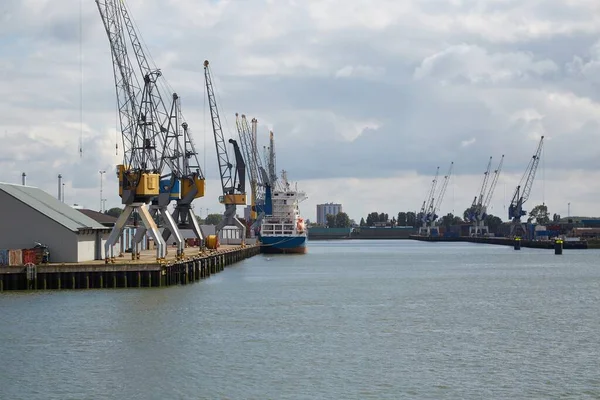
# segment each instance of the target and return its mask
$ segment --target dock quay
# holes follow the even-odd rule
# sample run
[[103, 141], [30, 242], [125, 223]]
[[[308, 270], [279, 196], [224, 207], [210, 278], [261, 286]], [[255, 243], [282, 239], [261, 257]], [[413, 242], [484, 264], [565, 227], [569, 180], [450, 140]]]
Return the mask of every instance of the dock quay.
[[[411, 235], [409, 239], [430, 242], [464, 242], [488, 244], [510, 246], [514, 246], [515, 242], [514, 239], [503, 237], [476, 237], [458, 236], [454, 237], [434, 236], [427, 236]], [[555, 249], [555, 240], [532, 240], [520, 239], [520, 247], [547, 249]], [[579, 240], [577, 241], [563, 241], [563, 249], [588, 249], [587, 241], [583, 240]]]
[[106, 264], [104, 260], [100, 260], [78, 263], [54, 263], [35, 265], [31, 264], [20, 266], [0, 266], [0, 291], [21, 290], [101, 289], [163, 287], [192, 283], [209, 277], [213, 274], [223, 271], [225, 267], [260, 253], [260, 245], [235, 246], [231, 245], [223, 245], [217, 250], [208, 250], [204, 253], [192, 252], [188, 249], [186, 257], [176, 261], [173, 250], [164, 262], [157, 262], [153, 250], [142, 251], [138, 260], [131, 260], [131, 253], [125, 253], [114, 262]]

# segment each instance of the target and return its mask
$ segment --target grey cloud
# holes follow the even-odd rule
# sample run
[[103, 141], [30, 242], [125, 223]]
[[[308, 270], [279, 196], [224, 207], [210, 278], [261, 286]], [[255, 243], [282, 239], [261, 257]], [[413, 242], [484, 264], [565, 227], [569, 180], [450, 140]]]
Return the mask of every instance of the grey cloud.
[[[289, 169], [292, 179], [386, 177], [410, 169], [428, 175], [455, 160], [457, 174], [481, 173], [490, 154], [497, 160], [506, 153], [505, 171], [521, 174], [535, 148], [536, 140], [528, 137], [541, 128], [547, 130], [546, 167], [557, 169], [592, 169], [598, 166], [595, 148], [599, 123], [593, 115], [593, 105], [584, 112], [571, 103], [561, 108], [545, 102], [543, 91], [599, 98], [591, 83], [596, 76], [586, 72], [597, 58], [590, 48], [594, 37], [583, 28], [573, 33], [557, 33], [547, 36], [524, 35], [517, 40], [498, 40], [463, 28], [447, 34], [444, 27], [414, 27], [405, 20], [381, 30], [370, 30], [359, 26], [330, 31], [318, 30], [305, 10], [280, 19], [270, 15], [280, 33], [274, 36], [253, 34], [261, 28], [263, 13], [279, 10], [248, 2], [231, 2], [227, 11], [218, 11], [205, 4], [186, 2], [164, 9], [159, 2], [132, 2], [130, 7], [152, 56], [183, 100], [184, 112], [194, 132], [200, 155], [206, 152], [207, 176], [217, 176], [212, 132], [204, 132], [206, 117], [202, 60], [210, 59], [218, 86], [222, 116], [228, 118], [231, 135], [235, 137], [234, 112], [240, 112], [259, 119], [262, 144], [266, 144], [267, 122], [274, 127], [279, 167]], [[7, 25], [16, 27], [15, 40], [32, 44], [25, 48], [9, 43], [0, 45], [9, 65], [0, 67], [7, 83], [2, 90], [3, 122], [20, 128], [19, 141], [6, 141], [7, 152], [0, 151], [0, 161], [8, 174], [16, 176], [26, 162], [33, 176], [52, 178], [58, 171], [67, 175], [76, 188], [95, 187], [98, 168], [113, 171], [109, 152], [95, 153], [93, 148], [113, 146], [106, 133], [115, 126], [115, 93], [108, 42], [94, 2], [84, 3], [84, 119], [92, 131], [85, 144], [84, 162], [76, 158], [75, 137], [69, 145], [46, 142], [27, 146], [27, 132], [34, 125], [48, 126], [57, 121], [79, 122], [78, 10], [63, 8], [42, 18], [38, 12], [28, 16], [20, 1], [2, 2], [12, 17]], [[581, 13], [549, 1], [549, 5], [535, 17], [558, 25], [564, 19], [573, 25]], [[420, 12], [449, 16], [449, 21], [473, 8], [474, 2], [462, 2], [463, 7], [453, 7], [437, 2], [419, 3]], [[488, 10], [509, 16], [524, 3], [516, 2], [487, 3]], [[421, 80], [413, 80], [413, 73], [434, 54], [444, 54]], [[514, 119], [514, 114], [525, 109], [537, 110], [544, 116], [539, 120]], [[279, 72], [261, 71], [260, 64], [250, 65], [256, 59], [277, 63]], [[297, 65], [285, 57], [297, 55], [300, 60], [314, 62]], [[583, 123], [558, 125], [561, 120], [581, 119]], [[338, 71], [360, 73], [335, 79]], [[355, 128], [359, 135], [352, 140], [344, 139]], [[199, 21], [197, 12], [214, 13]], [[526, 16], [541, 10], [526, 6]], [[476, 138], [472, 144], [463, 148], [460, 143]], [[466, 45], [466, 53], [452, 51]], [[501, 79], [490, 79], [502, 71]]]

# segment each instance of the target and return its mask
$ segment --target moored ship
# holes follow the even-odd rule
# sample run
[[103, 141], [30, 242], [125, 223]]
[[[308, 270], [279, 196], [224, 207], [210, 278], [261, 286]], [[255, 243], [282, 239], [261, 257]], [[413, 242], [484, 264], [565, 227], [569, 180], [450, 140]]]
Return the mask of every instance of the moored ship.
[[259, 237], [261, 244], [261, 248], [264, 253], [306, 253], [307, 231], [306, 224], [299, 211], [299, 203], [307, 198], [306, 193], [291, 188], [286, 176], [285, 170], [282, 174], [282, 179], [280, 183], [283, 188], [282, 190], [274, 189], [270, 194], [270, 203], [271, 201], [270, 213], [264, 216], [261, 222]]

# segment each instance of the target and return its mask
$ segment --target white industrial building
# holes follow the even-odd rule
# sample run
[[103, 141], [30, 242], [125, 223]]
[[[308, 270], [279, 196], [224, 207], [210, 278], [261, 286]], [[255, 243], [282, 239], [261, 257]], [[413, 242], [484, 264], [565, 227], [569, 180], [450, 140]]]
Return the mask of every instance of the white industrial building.
[[317, 224], [324, 226], [327, 224], [327, 215], [330, 215], [334, 216], [342, 212], [342, 204], [327, 203], [325, 204], [319, 204], [315, 207], [317, 207]]
[[80, 262], [103, 259], [103, 252], [104, 244], [111, 230], [87, 216], [40, 189], [34, 187], [4, 183], [0, 183], [0, 220], [2, 224], [0, 231], [0, 249], [25, 249], [34, 247], [36, 241], [49, 247], [51, 262]]

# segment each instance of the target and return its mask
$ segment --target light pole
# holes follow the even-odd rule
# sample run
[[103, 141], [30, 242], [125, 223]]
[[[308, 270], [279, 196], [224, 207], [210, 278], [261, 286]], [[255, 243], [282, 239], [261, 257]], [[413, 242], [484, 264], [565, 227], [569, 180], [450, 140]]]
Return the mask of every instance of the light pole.
[[100, 212], [103, 212], [104, 205], [103, 198], [103, 176], [106, 172], [105, 170], [101, 170], [99, 171], [100, 177], [100, 199], [101, 205]]
[[570, 202], [568, 202], [568, 217], [570, 217]]

